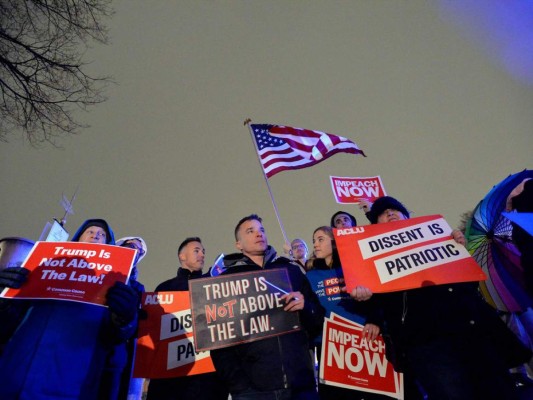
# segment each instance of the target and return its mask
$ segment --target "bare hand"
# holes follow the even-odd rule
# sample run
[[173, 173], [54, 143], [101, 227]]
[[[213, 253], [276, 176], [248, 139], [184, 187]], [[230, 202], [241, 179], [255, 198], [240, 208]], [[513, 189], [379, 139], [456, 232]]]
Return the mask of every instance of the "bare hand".
[[369, 323], [368, 323], [364, 326], [363, 331], [363, 337], [370, 341], [376, 340], [379, 335], [380, 331], [380, 330], [379, 326]]
[[372, 204], [369, 200], [365, 199], [361, 199], [359, 202], [359, 209], [363, 210], [363, 212], [368, 213], [370, 210], [372, 206]]
[[291, 292], [281, 296], [281, 300], [284, 300], [286, 305], [283, 310], [293, 312], [303, 310], [305, 303], [304, 295], [303, 297], [302, 293], [297, 291], [298, 292]]
[[463, 233], [458, 229], [454, 229], [451, 235], [454, 240], [458, 243], [464, 246], [466, 245], [466, 239]]
[[358, 301], [365, 301], [370, 299], [373, 294], [371, 290], [366, 287], [360, 286], [355, 287], [350, 294], [350, 296], [354, 299]]

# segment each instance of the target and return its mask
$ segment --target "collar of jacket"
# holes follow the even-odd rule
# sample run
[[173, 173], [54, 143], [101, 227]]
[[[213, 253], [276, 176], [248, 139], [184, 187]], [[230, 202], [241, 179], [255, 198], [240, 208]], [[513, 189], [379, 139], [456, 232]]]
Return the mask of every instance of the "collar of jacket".
[[179, 267], [177, 273], [177, 277], [189, 279], [193, 279], [198, 278], [202, 276], [202, 271], [191, 271], [185, 268], [181, 267]]
[[[233, 253], [224, 257], [224, 264], [226, 268], [230, 268], [245, 265], [258, 265], [247, 256], [241, 253]], [[265, 252], [263, 259], [263, 266], [258, 266], [263, 268], [267, 265], [273, 262], [282, 257], [277, 257], [277, 254], [275, 250], [272, 246], [268, 246]]]

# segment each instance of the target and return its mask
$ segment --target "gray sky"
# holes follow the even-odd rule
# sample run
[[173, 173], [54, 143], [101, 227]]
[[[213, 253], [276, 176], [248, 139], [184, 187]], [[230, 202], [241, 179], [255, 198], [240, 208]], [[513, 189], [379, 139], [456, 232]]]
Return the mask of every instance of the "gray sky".
[[71, 235], [86, 218], [106, 218], [118, 237], [140, 235], [148, 242], [148, 254], [140, 266], [140, 279], [149, 290], [176, 274], [178, 245], [186, 236], [199, 235], [207, 248], [206, 269], [219, 253], [235, 252], [233, 230], [240, 217], [255, 212], [262, 216], [272, 245], [281, 250], [283, 240], [244, 119], [319, 130], [349, 138], [358, 144], [368, 157], [339, 154], [311, 168], [283, 172], [269, 179], [288, 237], [302, 237], [310, 244], [313, 229], [328, 223], [331, 215], [342, 208], [353, 213], [361, 225], [367, 221], [356, 207], [335, 204], [328, 176], [380, 176], [388, 193], [402, 201], [415, 215], [442, 214], [453, 228], [464, 211], [473, 209], [492, 186], [510, 174], [531, 167], [533, 115], [533, 78], [527, 75], [530, 60], [522, 60], [508, 48], [527, 44], [524, 31], [517, 37], [497, 36], [495, 27], [483, 23], [491, 17], [473, 8], [479, 1], [465, 1], [472, 14], [453, 8], [453, 2], [421, 1], [154, 1], [124, 0], [115, 2], [116, 14], [109, 22], [111, 45], [94, 47], [87, 55], [93, 74], [112, 75], [118, 84], [107, 88], [108, 101], [78, 116], [92, 127], [61, 141], [62, 150], [47, 146], [36, 149], [14, 136], [9, 143], [0, 143], [2, 177], [0, 237], [17, 236], [37, 240], [46, 222], [64, 215], [59, 202], [63, 193], [70, 197], [79, 184], [79, 192], [66, 226]]

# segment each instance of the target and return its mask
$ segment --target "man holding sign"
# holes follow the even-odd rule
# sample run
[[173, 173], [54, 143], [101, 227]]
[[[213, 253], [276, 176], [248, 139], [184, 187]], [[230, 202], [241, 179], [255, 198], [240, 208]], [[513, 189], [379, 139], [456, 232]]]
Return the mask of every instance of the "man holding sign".
[[[199, 374], [169, 378], [152, 378], [149, 384], [147, 398], [149, 400], [222, 400], [227, 399], [228, 393], [224, 385], [217, 372], [210, 372]], [[189, 280], [201, 278], [204, 265], [205, 255], [205, 249], [199, 237], [188, 237], [179, 245], [177, 254], [180, 264], [175, 277], [159, 284], [156, 288], [156, 292], [177, 291], [189, 291]], [[173, 353], [169, 351], [168, 358]]]
[[292, 290], [279, 297], [286, 312], [298, 312], [303, 329], [210, 351], [216, 370], [221, 373], [229, 388], [233, 400], [308, 399], [318, 399], [314, 374], [314, 363], [310, 355], [308, 337], [315, 337], [322, 327], [324, 311], [304, 274], [290, 260], [276, 256], [275, 250], [269, 246], [261, 218], [254, 214], [240, 220], [235, 229], [236, 248], [242, 252], [225, 256], [224, 263], [227, 268], [223, 275], [265, 270], [286, 270]]
[[[0, 399], [97, 399], [102, 398], [99, 393], [103, 371], [106, 359], [115, 345], [126, 340], [134, 335], [137, 325], [137, 312], [140, 299], [136, 291], [119, 280], [106, 293], [106, 303], [108, 307], [77, 301], [50, 299], [31, 300], [30, 307], [22, 321], [7, 344], [0, 358]], [[107, 222], [101, 219], [92, 219], [85, 222], [73, 236], [72, 242], [115, 245], [114, 235]], [[50, 289], [67, 281], [64, 269], [75, 269], [75, 266], [68, 267], [75, 259], [78, 270], [80, 264], [89, 265], [89, 261], [80, 257], [74, 258], [70, 257], [66, 262], [56, 262], [47, 274], [35, 268], [20, 285], [21, 289], [35, 281], [51, 276]], [[130, 268], [135, 252], [128, 250], [130, 257]], [[30, 301], [21, 299], [7, 301]], [[77, 289], [68, 289], [70, 294]], [[97, 281], [94, 286], [102, 286]]]
[[[489, 305], [484, 302], [477, 292], [477, 283], [459, 276], [454, 283], [438, 284], [440, 277], [433, 279], [427, 279], [417, 288], [375, 294], [362, 282], [351, 291], [351, 296], [357, 300], [370, 300], [375, 313], [368, 319], [382, 327], [386, 345], [387, 356], [397, 370], [411, 373], [421, 384], [431, 399], [513, 399], [514, 386], [508, 374], [508, 368], [528, 359], [531, 355], [517, 340]], [[410, 250], [417, 240], [426, 235], [422, 227], [413, 228], [411, 234], [405, 235], [401, 228], [404, 220], [409, 219], [409, 212], [400, 202], [391, 197], [386, 196], [377, 200], [372, 206], [369, 217], [373, 224], [387, 224], [390, 229], [388, 237], [375, 236], [370, 247], [383, 256], [394, 253], [394, 247], [401, 247], [405, 254], [419, 254], [418, 262], [414, 257], [394, 255], [398, 260], [402, 260], [404, 264], [396, 263], [398, 271], [406, 271], [405, 262], [411, 260], [409, 267], [425, 267], [424, 259], [434, 255], [427, 250], [416, 252]], [[448, 246], [446, 251], [441, 251], [442, 258], [461, 254], [456, 245], [450, 244], [440, 246], [433, 238], [431, 250]], [[429, 225], [430, 235], [450, 235], [438, 223]], [[432, 271], [438, 268], [428, 268], [425, 272]]]

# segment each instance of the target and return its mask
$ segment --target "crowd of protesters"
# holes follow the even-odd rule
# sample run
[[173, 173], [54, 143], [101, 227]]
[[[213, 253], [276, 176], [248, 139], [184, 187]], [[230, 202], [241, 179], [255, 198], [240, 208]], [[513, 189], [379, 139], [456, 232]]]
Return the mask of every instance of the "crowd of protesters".
[[[315, 353], [319, 359], [324, 318], [332, 312], [338, 313], [364, 326], [362, 335], [371, 342], [381, 335], [385, 340], [387, 358], [396, 371], [405, 373], [405, 399], [514, 399], [519, 394], [508, 370], [530, 360], [531, 352], [523, 346], [479, 294], [476, 282], [445, 284], [379, 294], [363, 286], [346, 291], [333, 302], [323, 300], [316, 285], [325, 273], [338, 279], [340, 288], [343, 284], [343, 270], [332, 230], [357, 226], [357, 219], [346, 211], [340, 211], [332, 215], [329, 226], [321, 225], [312, 233], [312, 253], [303, 239], [295, 239], [285, 247], [286, 256], [278, 255], [269, 242], [260, 217], [254, 214], [242, 218], [233, 231], [238, 252], [224, 256], [221, 275], [275, 269], [286, 269], [292, 290], [281, 297], [286, 313], [297, 313], [302, 325], [301, 330], [210, 351], [216, 372], [183, 377], [153, 379], [148, 383], [147, 399], [222, 400], [230, 397], [235, 400], [314, 399], [385, 399], [384, 395], [326, 385], [317, 381]], [[144, 286], [137, 281], [137, 265], [147, 253], [147, 245], [141, 237], [128, 236], [115, 242], [112, 228], [103, 219], [91, 219], [84, 222], [73, 236], [72, 241], [125, 246], [137, 251], [128, 283], [116, 283], [106, 294], [106, 307], [70, 301], [0, 299], [0, 352], [0, 399], [141, 399], [144, 380], [132, 377], [141, 300]], [[205, 251], [200, 237], [188, 237], [179, 244], [177, 254], [180, 265], [174, 277], [159, 284], [155, 291], [187, 291], [189, 281], [204, 276]], [[372, 203], [362, 202], [360, 207], [371, 224], [385, 224], [410, 218], [410, 213], [402, 203], [393, 197], [385, 196]], [[22, 267], [0, 269], [0, 288], [21, 288], [28, 281], [29, 271]], [[460, 245], [465, 245], [465, 237], [455, 229], [451, 236]]]

